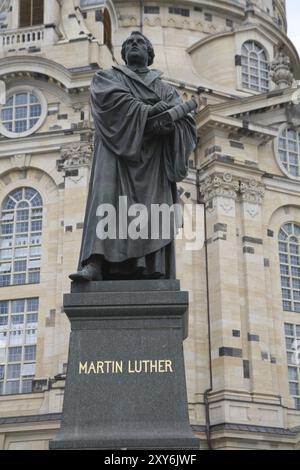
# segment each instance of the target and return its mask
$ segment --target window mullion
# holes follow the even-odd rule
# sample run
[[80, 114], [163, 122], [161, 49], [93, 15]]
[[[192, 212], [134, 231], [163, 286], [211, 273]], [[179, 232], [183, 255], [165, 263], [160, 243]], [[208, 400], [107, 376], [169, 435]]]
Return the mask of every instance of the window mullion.
[[31, 203], [30, 204], [29, 211], [28, 230], [28, 243], [27, 262], [27, 267], [26, 278], [26, 282], [29, 282], [29, 266], [30, 256], [31, 238], [31, 231], [32, 219], [32, 215], [33, 207]]
[[31, 0], [31, 14], [30, 23], [32, 27], [33, 25], [33, 1], [35, 0]]
[[12, 285], [13, 284], [14, 270], [14, 265], [16, 257], [16, 252], [17, 240], [16, 236], [17, 232], [17, 209], [16, 211], [17, 205], [17, 201], [14, 208], [13, 233], [12, 235], [13, 253], [12, 263], [11, 274], [11, 280], [10, 284]]
[[27, 103], [26, 107], [27, 119], [26, 118], [27, 125], [27, 129], [31, 128], [30, 127], [30, 94], [28, 91], [27, 96]]
[[288, 261], [289, 279], [289, 287], [288, 292], [289, 290], [289, 295], [287, 298], [288, 301], [290, 301], [292, 307], [293, 302], [292, 297], [292, 278], [291, 261], [290, 253], [289, 238], [287, 241], [287, 251]]
[[16, 96], [14, 93], [13, 98], [13, 114], [12, 131], [15, 132], [16, 132]]

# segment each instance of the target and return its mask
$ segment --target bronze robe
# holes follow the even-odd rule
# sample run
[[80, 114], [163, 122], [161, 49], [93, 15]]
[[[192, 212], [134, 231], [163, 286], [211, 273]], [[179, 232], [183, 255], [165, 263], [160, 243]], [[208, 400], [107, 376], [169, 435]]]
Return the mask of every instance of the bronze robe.
[[104, 278], [134, 278], [136, 270], [144, 271], [144, 277], [150, 277], [154, 274], [163, 277], [175, 277], [175, 254], [173, 241], [176, 237], [176, 230], [171, 226], [169, 239], [151, 239], [151, 231], [149, 227], [149, 239], [99, 239], [95, 231], [100, 218], [96, 216], [98, 205], [110, 203], [115, 207], [118, 221], [119, 215], [119, 196], [127, 196], [128, 206], [139, 203], [147, 207], [150, 216], [152, 204], [167, 204], [171, 206], [177, 202], [177, 190], [176, 183], [186, 177], [188, 169], [188, 158], [196, 145], [196, 126], [193, 118], [189, 116], [175, 123], [175, 132], [165, 136], [156, 136], [144, 134], [149, 111], [152, 106], [162, 100], [173, 106], [182, 102], [176, 89], [161, 80], [161, 71], [149, 70], [143, 78], [126, 66], [115, 66], [110, 70], [99, 70], [94, 77], [91, 86], [92, 111], [95, 124], [95, 147], [85, 219], [79, 267], [84, 266], [92, 256], [100, 255], [103, 262]]

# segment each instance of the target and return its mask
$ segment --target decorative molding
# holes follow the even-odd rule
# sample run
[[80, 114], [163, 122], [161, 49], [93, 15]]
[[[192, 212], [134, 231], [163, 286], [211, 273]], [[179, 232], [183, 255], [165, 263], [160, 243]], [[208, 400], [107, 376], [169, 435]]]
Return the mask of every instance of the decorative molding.
[[73, 170], [77, 170], [83, 167], [90, 167], [92, 159], [93, 153], [93, 144], [90, 142], [82, 142], [76, 143], [69, 144], [61, 148], [61, 160], [58, 160], [57, 164], [57, 168], [59, 172], [64, 172], [65, 176], [68, 176], [68, 172]]
[[231, 173], [227, 172], [222, 174], [215, 174], [207, 177], [204, 182], [200, 185], [200, 190], [207, 208], [209, 214], [212, 215], [216, 210], [218, 206], [225, 215], [234, 215], [234, 206], [238, 196], [240, 196], [241, 200], [244, 204], [244, 208], [249, 215], [253, 218], [259, 215], [261, 210], [260, 205], [261, 207], [264, 197], [266, 187], [255, 179], [244, 179], [240, 181], [237, 176], [233, 176]]
[[240, 190], [242, 201], [245, 202], [261, 205], [263, 201], [265, 193], [265, 186], [257, 181], [253, 179], [251, 180], [245, 180], [240, 183]]
[[212, 176], [207, 177], [203, 184], [201, 185], [200, 190], [201, 193], [204, 197], [204, 202], [207, 203], [216, 197], [220, 197], [234, 200], [237, 198], [237, 194], [239, 190], [239, 181], [233, 177], [233, 175], [228, 172], [222, 174], [216, 174]]
[[275, 84], [277, 89], [284, 89], [292, 86], [294, 79], [293, 73], [291, 71], [291, 67], [290, 58], [282, 52], [280, 51], [275, 57], [270, 66], [270, 77]]

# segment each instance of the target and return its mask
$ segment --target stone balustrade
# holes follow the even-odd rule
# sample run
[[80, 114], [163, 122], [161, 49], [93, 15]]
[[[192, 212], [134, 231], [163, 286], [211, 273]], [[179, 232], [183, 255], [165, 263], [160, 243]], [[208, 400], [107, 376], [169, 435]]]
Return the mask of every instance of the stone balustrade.
[[30, 47], [36, 47], [40, 46], [43, 41], [44, 37], [44, 27], [39, 26], [37, 27], [23, 28], [16, 30], [7, 30], [0, 33], [0, 50], [8, 51], [11, 50], [17, 50]]

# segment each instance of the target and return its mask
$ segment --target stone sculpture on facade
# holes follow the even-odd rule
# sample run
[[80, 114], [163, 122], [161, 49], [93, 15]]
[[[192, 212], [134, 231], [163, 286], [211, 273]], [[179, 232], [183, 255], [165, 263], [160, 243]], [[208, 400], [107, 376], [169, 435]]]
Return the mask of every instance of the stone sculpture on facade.
[[283, 89], [291, 87], [294, 81], [294, 76], [291, 70], [291, 62], [289, 57], [281, 51], [279, 51], [275, 57], [270, 66], [270, 77], [275, 84], [276, 88]]

